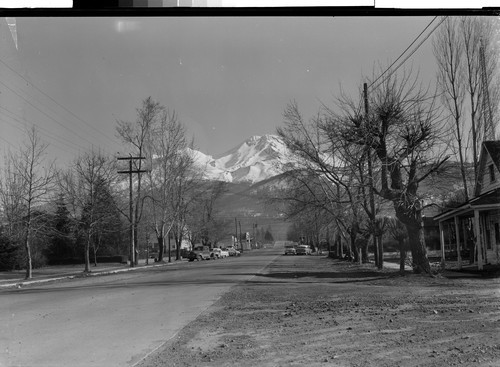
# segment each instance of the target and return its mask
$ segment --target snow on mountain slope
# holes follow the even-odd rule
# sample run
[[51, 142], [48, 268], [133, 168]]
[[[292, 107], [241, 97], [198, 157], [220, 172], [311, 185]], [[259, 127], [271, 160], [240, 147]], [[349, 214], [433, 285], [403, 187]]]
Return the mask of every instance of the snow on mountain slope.
[[201, 152], [193, 151], [193, 156], [198, 167], [205, 170], [205, 178], [210, 179], [221, 180], [229, 182], [248, 182], [252, 183], [259, 182], [282, 173], [280, 169], [282, 163], [286, 162], [289, 155], [288, 149], [278, 136], [270, 135], [253, 136], [238, 146], [214, 158]]
[[216, 167], [216, 162], [211, 155], [207, 155], [199, 151], [187, 148], [193, 158], [195, 163], [195, 167], [199, 170], [204, 173], [204, 178], [210, 180], [217, 180], [221, 181], [232, 182], [233, 180], [230, 172], [226, 170]]

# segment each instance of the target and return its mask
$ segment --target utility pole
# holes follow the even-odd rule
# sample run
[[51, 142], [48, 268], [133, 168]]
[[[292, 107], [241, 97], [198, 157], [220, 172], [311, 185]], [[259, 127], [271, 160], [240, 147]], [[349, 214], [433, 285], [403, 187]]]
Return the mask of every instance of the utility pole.
[[239, 225], [239, 230], [240, 234], [239, 237], [239, 241], [242, 254], [243, 252], [243, 245], [241, 241], [241, 237], [242, 233], [241, 228], [241, 223], [242, 222], [238, 221]]
[[234, 236], [235, 240], [235, 244], [236, 246], [236, 241], [239, 241], [237, 240], [238, 238], [238, 228], [237, 223], [237, 219], [235, 216], [235, 238]]
[[168, 253], [169, 251], [168, 258], [168, 262], [171, 263], [171, 235], [172, 235], [170, 230], [168, 233]]
[[132, 160], [140, 160], [147, 159], [144, 157], [134, 157], [131, 155], [128, 157], [118, 157], [117, 160], [129, 160], [129, 171], [118, 171], [118, 174], [129, 174], [129, 211], [130, 219], [129, 217], [130, 225], [130, 242], [129, 251], [130, 267], [134, 267], [136, 262], [135, 250], [134, 235], [134, 227], [133, 204], [133, 181], [132, 176], [135, 172], [138, 174], [148, 172], [145, 170], [133, 170]]
[[146, 259], [146, 265], [150, 264], [149, 263], [149, 250], [150, 242], [150, 238], [148, 233], [146, 233], [146, 241], [147, 245], [146, 249], [147, 247], [146, 256], [147, 256]]
[[253, 225], [253, 235], [255, 248], [257, 248], [257, 242], [256, 231], [257, 225], [255, 222]]

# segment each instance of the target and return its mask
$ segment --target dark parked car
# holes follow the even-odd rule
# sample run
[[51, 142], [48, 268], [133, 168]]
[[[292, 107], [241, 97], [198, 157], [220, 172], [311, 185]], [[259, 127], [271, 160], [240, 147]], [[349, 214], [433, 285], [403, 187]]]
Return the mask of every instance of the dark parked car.
[[[197, 246], [190, 252], [194, 252], [197, 256], [198, 254], [198, 260], [209, 260], [211, 257], [211, 252], [209, 247], [207, 246]], [[189, 260], [189, 256], [188, 254], [188, 258]], [[192, 254], [191, 257], [193, 256]]]
[[199, 254], [193, 251], [190, 251], [187, 256], [188, 261], [192, 261], [196, 260], [198, 261], [202, 260], [202, 256]]

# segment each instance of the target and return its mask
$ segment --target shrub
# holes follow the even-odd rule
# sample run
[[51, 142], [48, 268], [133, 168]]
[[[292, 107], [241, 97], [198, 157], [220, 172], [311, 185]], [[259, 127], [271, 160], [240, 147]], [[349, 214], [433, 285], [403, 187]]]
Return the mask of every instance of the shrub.
[[0, 271], [10, 271], [16, 269], [20, 269], [23, 265], [23, 254], [22, 250], [18, 244], [9, 240], [7, 237], [0, 235]]

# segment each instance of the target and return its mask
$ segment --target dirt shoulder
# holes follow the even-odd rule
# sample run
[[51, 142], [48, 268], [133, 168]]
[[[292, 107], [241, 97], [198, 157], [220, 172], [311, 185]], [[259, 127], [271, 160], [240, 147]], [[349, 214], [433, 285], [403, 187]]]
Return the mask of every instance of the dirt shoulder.
[[500, 277], [487, 278], [472, 274], [450, 272], [435, 278], [408, 273], [403, 278], [394, 270], [376, 270], [373, 265], [356, 265], [316, 256], [291, 257], [281, 256], [252, 280], [234, 288], [160, 349], [138, 365], [142, 367], [163, 366], [335, 366], [500, 366]]

